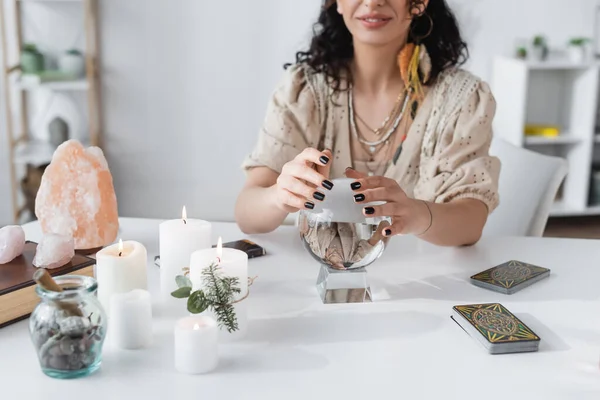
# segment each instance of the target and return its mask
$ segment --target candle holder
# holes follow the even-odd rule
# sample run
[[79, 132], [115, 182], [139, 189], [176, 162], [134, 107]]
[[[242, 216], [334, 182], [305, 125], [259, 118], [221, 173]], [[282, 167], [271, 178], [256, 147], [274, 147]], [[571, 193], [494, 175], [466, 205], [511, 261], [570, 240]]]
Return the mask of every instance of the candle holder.
[[313, 209], [299, 211], [298, 226], [303, 246], [315, 260], [321, 264], [316, 286], [323, 303], [359, 303], [372, 301], [372, 295], [366, 268], [373, 263], [383, 254], [388, 240], [382, 232], [391, 224], [391, 217], [365, 217], [362, 212], [364, 207], [383, 203], [355, 204], [350, 186], [352, 179], [335, 179], [333, 189], [326, 193], [326, 198]]

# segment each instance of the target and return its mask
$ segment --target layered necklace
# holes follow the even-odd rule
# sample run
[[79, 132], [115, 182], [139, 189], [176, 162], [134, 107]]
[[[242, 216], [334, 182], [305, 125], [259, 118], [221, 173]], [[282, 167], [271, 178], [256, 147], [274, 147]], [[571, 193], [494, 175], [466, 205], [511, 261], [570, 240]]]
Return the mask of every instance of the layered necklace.
[[[375, 158], [384, 148], [388, 149], [387, 153], [390, 153], [391, 146], [390, 139], [397, 130], [400, 123], [403, 119], [408, 104], [410, 99], [410, 92], [404, 91], [399, 94], [394, 107], [390, 113], [383, 122], [380, 128], [376, 129], [372, 129], [354, 110], [353, 91], [349, 90], [349, 116], [352, 133], [361, 146], [370, 157], [370, 162], [373, 162]], [[356, 118], [374, 134], [381, 137], [373, 141], [367, 140], [364, 136], [360, 134], [359, 130], [356, 124]], [[386, 154], [375, 170], [371, 170], [366, 163], [370, 176], [374, 175], [375, 171], [380, 169], [383, 163], [389, 163], [390, 159], [389, 154]], [[402, 141], [407, 137], [404, 134]], [[381, 136], [384, 131], [386, 133]]]

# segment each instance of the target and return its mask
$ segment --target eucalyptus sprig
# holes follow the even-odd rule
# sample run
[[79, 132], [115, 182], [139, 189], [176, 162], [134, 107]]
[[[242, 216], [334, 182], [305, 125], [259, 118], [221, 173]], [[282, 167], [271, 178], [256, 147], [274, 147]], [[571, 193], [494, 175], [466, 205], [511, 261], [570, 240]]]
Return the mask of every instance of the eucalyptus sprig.
[[203, 284], [204, 288], [192, 292], [192, 282], [186, 275], [179, 275], [175, 278], [178, 289], [171, 293], [173, 297], [181, 299], [187, 298], [187, 308], [190, 313], [195, 314], [201, 313], [209, 309], [215, 314], [218, 323], [220, 327], [226, 327], [229, 333], [238, 330], [238, 326], [237, 319], [233, 303], [235, 295], [241, 293], [239, 286], [239, 278], [235, 277], [223, 276], [217, 264], [213, 262], [207, 267], [202, 270]]

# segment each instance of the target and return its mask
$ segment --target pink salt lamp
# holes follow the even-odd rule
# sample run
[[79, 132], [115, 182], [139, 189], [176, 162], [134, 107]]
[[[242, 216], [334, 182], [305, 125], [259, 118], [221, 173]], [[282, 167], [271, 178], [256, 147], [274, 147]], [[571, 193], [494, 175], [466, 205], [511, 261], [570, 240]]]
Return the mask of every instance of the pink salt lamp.
[[0, 229], [0, 264], [6, 264], [14, 260], [14, 259], [22, 254], [25, 244], [25, 233], [21, 226], [14, 225], [16, 226], [7, 226]]
[[75, 140], [69, 140], [60, 145], [56, 150], [50, 164], [44, 172], [36, 199], [35, 212], [44, 233], [54, 233], [73, 238], [75, 250], [88, 250], [103, 247], [114, 242], [117, 236], [119, 227], [117, 202], [112, 177], [102, 150], [97, 147], [84, 148], [81, 143]]

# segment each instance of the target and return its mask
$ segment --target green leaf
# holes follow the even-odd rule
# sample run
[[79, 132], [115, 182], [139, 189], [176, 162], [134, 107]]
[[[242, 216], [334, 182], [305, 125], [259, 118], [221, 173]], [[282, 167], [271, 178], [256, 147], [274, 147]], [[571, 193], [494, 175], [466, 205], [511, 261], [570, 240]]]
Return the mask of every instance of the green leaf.
[[209, 307], [209, 302], [206, 298], [204, 294], [201, 290], [199, 290], [192, 293], [188, 299], [187, 306], [189, 312], [193, 314], [198, 314], [203, 312]]
[[176, 298], [180, 298], [180, 299], [189, 297], [192, 289], [191, 287], [181, 287], [175, 291], [171, 293], [172, 296]]
[[176, 283], [179, 288], [190, 287], [190, 288], [193, 286], [191, 280], [187, 277], [182, 275], [178, 275], [175, 279], [176, 279]]

